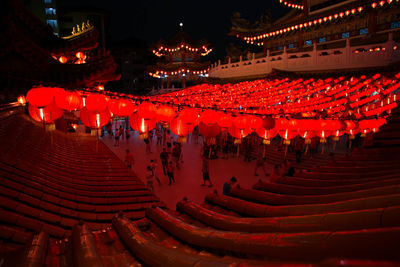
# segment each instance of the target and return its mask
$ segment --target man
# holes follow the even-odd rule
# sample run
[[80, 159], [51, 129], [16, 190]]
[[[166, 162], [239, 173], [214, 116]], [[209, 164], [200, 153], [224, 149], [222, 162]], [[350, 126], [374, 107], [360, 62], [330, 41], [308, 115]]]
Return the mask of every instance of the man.
[[172, 185], [170, 184], [175, 183], [174, 174], [174, 166], [172, 161], [171, 161], [168, 163], [167, 172], [169, 180], [169, 185]]
[[160, 154], [160, 157], [163, 168], [163, 171], [164, 175], [167, 175], [167, 168], [169, 155], [167, 151], [166, 152], [166, 148], [163, 148], [163, 150]]
[[255, 170], [254, 172], [254, 176], [258, 176], [257, 171], [260, 166], [263, 170], [265, 175], [267, 175], [267, 172], [265, 166], [265, 159], [263, 157], [263, 150], [264, 148], [262, 143], [261, 143], [259, 148], [258, 153], [256, 164]]
[[203, 172], [203, 182], [202, 186], [206, 186], [206, 182], [210, 183], [209, 184], [209, 187], [212, 187], [212, 184], [210, 180], [209, 171], [209, 163], [207, 157], [203, 155], [202, 174]]
[[230, 192], [232, 188], [237, 181], [238, 180], [234, 177], [232, 177], [229, 182], [225, 182], [225, 184], [223, 186], [223, 194], [225, 195], [229, 195]]
[[175, 161], [176, 167], [179, 171], [180, 170], [179, 159], [180, 161], [181, 152], [180, 145], [178, 143], [174, 142], [174, 147], [172, 151], [172, 156], [174, 161]]
[[127, 150], [126, 148], [125, 161], [124, 159], [125, 163], [129, 169], [132, 169], [132, 167], [134, 164], [134, 160], [133, 155], [128, 148]]

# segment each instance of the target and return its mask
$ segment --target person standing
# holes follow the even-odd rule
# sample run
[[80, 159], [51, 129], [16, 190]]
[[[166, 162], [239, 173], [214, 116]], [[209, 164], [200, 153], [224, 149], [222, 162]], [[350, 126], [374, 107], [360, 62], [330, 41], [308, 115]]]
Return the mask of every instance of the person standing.
[[210, 183], [209, 184], [209, 187], [212, 187], [212, 183], [210, 179], [209, 172], [209, 162], [205, 155], [204, 157], [203, 155], [202, 167], [203, 181], [203, 182], [202, 186], [206, 186], [206, 182]]
[[132, 168], [134, 164], [134, 160], [133, 155], [130, 151], [129, 149], [126, 149], [125, 159], [125, 163], [129, 169], [133, 169]]
[[163, 169], [164, 176], [165, 175], [167, 175], [168, 161], [169, 156], [168, 152], [167, 152], [165, 147], [164, 147], [162, 152], [160, 153], [160, 157]]
[[265, 160], [263, 156], [263, 145], [261, 142], [257, 157], [256, 165], [254, 173], [254, 176], [258, 176], [257, 171], [260, 167], [263, 169], [265, 175], [267, 175], [267, 173], [265, 165]]
[[148, 154], [152, 153], [151, 150], [150, 141], [148, 135], [144, 140], [145, 145], [146, 149], [146, 153]]
[[153, 174], [151, 166], [147, 166], [146, 172], [146, 176], [147, 186], [150, 190], [151, 191], [153, 191], [154, 190], [153, 185]]
[[174, 174], [174, 166], [172, 161], [171, 161], [168, 163], [167, 172], [169, 180], [169, 185], [172, 185], [170, 184], [175, 183]]
[[161, 146], [162, 144], [162, 134], [160, 129], [157, 125], [156, 129], [157, 145]]
[[174, 142], [174, 147], [172, 151], [172, 157], [176, 165], [176, 167], [179, 171], [180, 169], [180, 163], [179, 165], [180, 156], [181, 152], [180, 147], [178, 143]]
[[115, 141], [114, 146], [117, 146], [115, 147], [119, 146], [120, 133], [118, 129], [116, 129], [115, 132]]
[[156, 173], [157, 168], [158, 166], [157, 161], [156, 159], [152, 160], [154, 159], [150, 160], [150, 166], [152, 169], [154, 179], [155, 178], [159, 185], [161, 185], [160, 179], [159, 178]]

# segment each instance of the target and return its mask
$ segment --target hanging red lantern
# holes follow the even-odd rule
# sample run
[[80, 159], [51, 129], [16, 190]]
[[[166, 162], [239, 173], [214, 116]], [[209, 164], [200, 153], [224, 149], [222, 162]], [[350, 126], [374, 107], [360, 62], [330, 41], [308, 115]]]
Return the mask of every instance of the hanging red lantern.
[[268, 140], [272, 139], [276, 136], [278, 132], [275, 128], [268, 130], [267, 130], [263, 127], [261, 127], [257, 129], [256, 132], [259, 136], [260, 137], [266, 140]]
[[83, 59], [83, 61], [86, 57], [84, 53], [82, 52], [78, 52], [77, 51], [76, 56], [78, 59]]
[[275, 121], [276, 123], [275, 128], [279, 131], [288, 129], [288, 127], [289, 121], [287, 119], [283, 118], [279, 118]]
[[220, 112], [218, 118], [217, 122], [219, 126], [226, 129], [230, 127], [232, 125], [233, 121], [233, 119], [231, 115], [227, 113], [224, 113]]
[[215, 111], [211, 110], [206, 110], [202, 112], [200, 116], [200, 122], [204, 123], [206, 125], [212, 125], [216, 123], [218, 119], [218, 115]]
[[101, 111], [107, 108], [107, 102], [105, 96], [101, 94], [97, 94], [96, 93], [92, 94], [89, 94], [86, 98], [85, 103], [85, 107], [90, 111]]
[[64, 64], [68, 61], [67, 57], [63, 56], [60, 56], [58, 60], [60, 63]]
[[158, 107], [157, 111], [156, 112], [156, 117], [157, 121], [164, 123], [170, 123], [172, 119], [176, 116], [176, 114], [173, 108], [169, 106], [165, 105]]
[[263, 126], [266, 130], [270, 130], [274, 128], [275, 126], [275, 120], [271, 117], [266, 117], [264, 118], [263, 119]]
[[85, 107], [80, 110], [80, 118], [83, 124], [88, 127], [97, 129], [100, 128], [108, 123], [111, 117], [111, 115], [109, 109], [107, 108], [97, 111], [91, 111], [89, 110]]
[[316, 132], [312, 130], [299, 130], [298, 133], [299, 136], [305, 139], [310, 139], [314, 137], [315, 135], [316, 137]]
[[246, 137], [251, 131], [247, 128], [243, 128], [243, 129], [238, 128], [233, 125], [232, 126], [228, 128], [228, 133], [233, 137], [239, 139]]
[[29, 90], [27, 94], [26, 99], [28, 103], [39, 107], [43, 107], [49, 105], [53, 102], [54, 97], [58, 94], [63, 92], [64, 90], [60, 88], [50, 87], [36, 87], [38, 88], [33, 88]]
[[190, 124], [197, 125], [198, 121], [198, 114], [196, 110], [189, 108], [182, 110], [179, 114], [179, 118], [181, 119], [183, 123], [188, 124]]
[[83, 105], [81, 96], [76, 92], [72, 92], [66, 91], [64, 90], [63, 92], [56, 95], [55, 100], [56, 105], [61, 109], [70, 111], [75, 110], [82, 108]]
[[140, 117], [148, 120], [153, 119], [156, 115], [156, 106], [153, 104], [149, 102], [142, 102], [138, 107], [137, 112]]
[[252, 116], [247, 116], [248, 125], [250, 129], [250, 130], [255, 131], [259, 128], [261, 128], [263, 124], [263, 120], [259, 117], [255, 116], [250, 115]]
[[148, 119], [141, 117], [140, 116], [137, 111], [130, 116], [130, 124], [133, 130], [137, 131], [141, 134], [147, 133], [149, 131], [153, 130], [156, 124], [156, 122], [154, 118]]
[[194, 124], [190, 124], [186, 123], [178, 116], [171, 121], [170, 128], [173, 133], [180, 137], [184, 137], [188, 135], [192, 132], [194, 128]]
[[287, 130], [281, 130], [279, 131], [279, 135], [286, 140], [290, 140], [297, 136], [297, 131], [294, 131], [286, 129]]
[[211, 138], [217, 136], [221, 131], [221, 127], [216, 123], [209, 125], [204, 124], [206, 123], [200, 122], [199, 125], [199, 130], [200, 134], [206, 138]]
[[31, 117], [36, 121], [40, 122], [51, 123], [62, 116], [63, 115], [63, 111], [59, 108], [56, 106], [54, 102], [53, 102], [49, 105], [45, 106], [41, 106], [41, 107], [30, 104], [28, 110]]
[[108, 106], [110, 110], [113, 115], [118, 116], [125, 117], [131, 115], [134, 111], [135, 107], [132, 101], [127, 99], [118, 99], [120, 100], [114, 99], [110, 99], [108, 102]]
[[246, 129], [250, 128], [248, 126], [248, 121], [246, 116], [238, 116], [234, 118], [233, 123], [234, 126], [239, 129]]

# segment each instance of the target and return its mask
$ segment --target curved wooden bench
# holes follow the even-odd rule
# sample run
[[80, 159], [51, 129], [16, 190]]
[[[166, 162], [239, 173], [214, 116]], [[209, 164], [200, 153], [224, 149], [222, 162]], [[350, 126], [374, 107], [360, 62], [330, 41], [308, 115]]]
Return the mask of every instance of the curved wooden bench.
[[319, 261], [325, 258], [334, 257], [348, 257], [373, 258], [400, 259], [399, 249], [400, 227], [371, 229], [359, 231], [351, 231], [333, 232], [329, 231], [305, 233], [260, 233], [256, 234], [250, 233], [220, 231], [201, 228], [185, 223], [164, 211], [159, 208], [145, 210], [146, 214], [149, 218], [174, 236], [191, 244], [210, 249], [216, 249], [222, 251], [229, 251], [254, 255], [260, 255], [272, 259], [283, 259], [300, 260]]
[[343, 201], [334, 203], [324, 204], [296, 205], [275, 206], [259, 204], [232, 197], [211, 193], [205, 196], [207, 201], [232, 210], [244, 215], [255, 217], [271, 217], [294, 216], [328, 213], [331, 212], [340, 212], [358, 210], [381, 208], [400, 205], [400, 194], [396, 194], [384, 196], [379, 196]]
[[[262, 262], [235, 258], [231, 257], [227, 258], [222, 258], [209, 255], [192, 254], [186, 253], [182, 250], [167, 248], [149, 240], [129, 219], [122, 217], [115, 217], [113, 220], [113, 226], [117, 231], [122, 240], [132, 253], [149, 266], [172, 267], [181, 266], [183, 267], [190, 266], [194, 267], [197, 266], [263, 266], [269, 267], [275, 266], [280, 267], [288, 266], [289, 263], [277, 262]], [[312, 264], [290, 263], [290, 265], [295, 267], [306, 266], [312, 267]]]
[[390, 185], [392, 186], [387, 186], [350, 192], [338, 193], [322, 195], [295, 195], [281, 194], [273, 193], [250, 189], [245, 189], [236, 187], [231, 189], [230, 195], [244, 199], [254, 201], [259, 203], [263, 203], [273, 205], [293, 205], [316, 204], [324, 204], [353, 199], [357, 199], [366, 197], [386, 195], [395, 194], [400, 193], [400, 185]]
[[261, 232], [305, 232], [331, 230], [329, 231], [348, 230], [400, 226], [400, 206], [365, 210], [332, 213], [312, 215], [264, 218], [240, 218], [221, 214], [207, 209], [190, 201], [181, 201], [177, 203], [177, 209], [206, 224], [217, 229], [232, 231], [250, 232], [254, 233]]

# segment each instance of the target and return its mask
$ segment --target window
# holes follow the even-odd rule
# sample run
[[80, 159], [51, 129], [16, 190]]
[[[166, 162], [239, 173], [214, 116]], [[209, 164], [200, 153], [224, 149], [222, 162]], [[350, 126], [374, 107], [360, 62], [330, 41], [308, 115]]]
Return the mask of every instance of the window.
[[47, 4], [51, 4], [52, 2], [52, 0], [44, 0], [44, 3]]
[[312, 45], [312, 40], [306, 40], [305, 43], [305, 45]]
[[323, 37], [319, 38], [319, 43], [323, 43], [326, 42], [326, 37]]
[[45, 8], [45, 11], [46, 15], [56, 15], [56, 9], [52, 8]]
[[289, 50], [290, 49], [294, 48], [294, 44], [292, 43], [288, 45]]
[[363, 35], [368, 34], [368, 28], [362, 28], [361, 30], [360, 28], [360, 33], [358, 34]]
[[351, 37], [350, 36], [350, 33], [349, 32], [346, 32], [342, 33], [342, 39], [347, 38]]
[[392, 22], [391, 25], [391, 29], [400, 28], [400, 21], [395, 21], [397, 22]]
[[278, 50], [283, 50], [283, 46], [278, 46]]
[[58, 27], [58, 25], [57, 20], [49, 19], [48, 21], [47, 19], [47, 24], [51, 26], [53, 29], [57, 29]]

